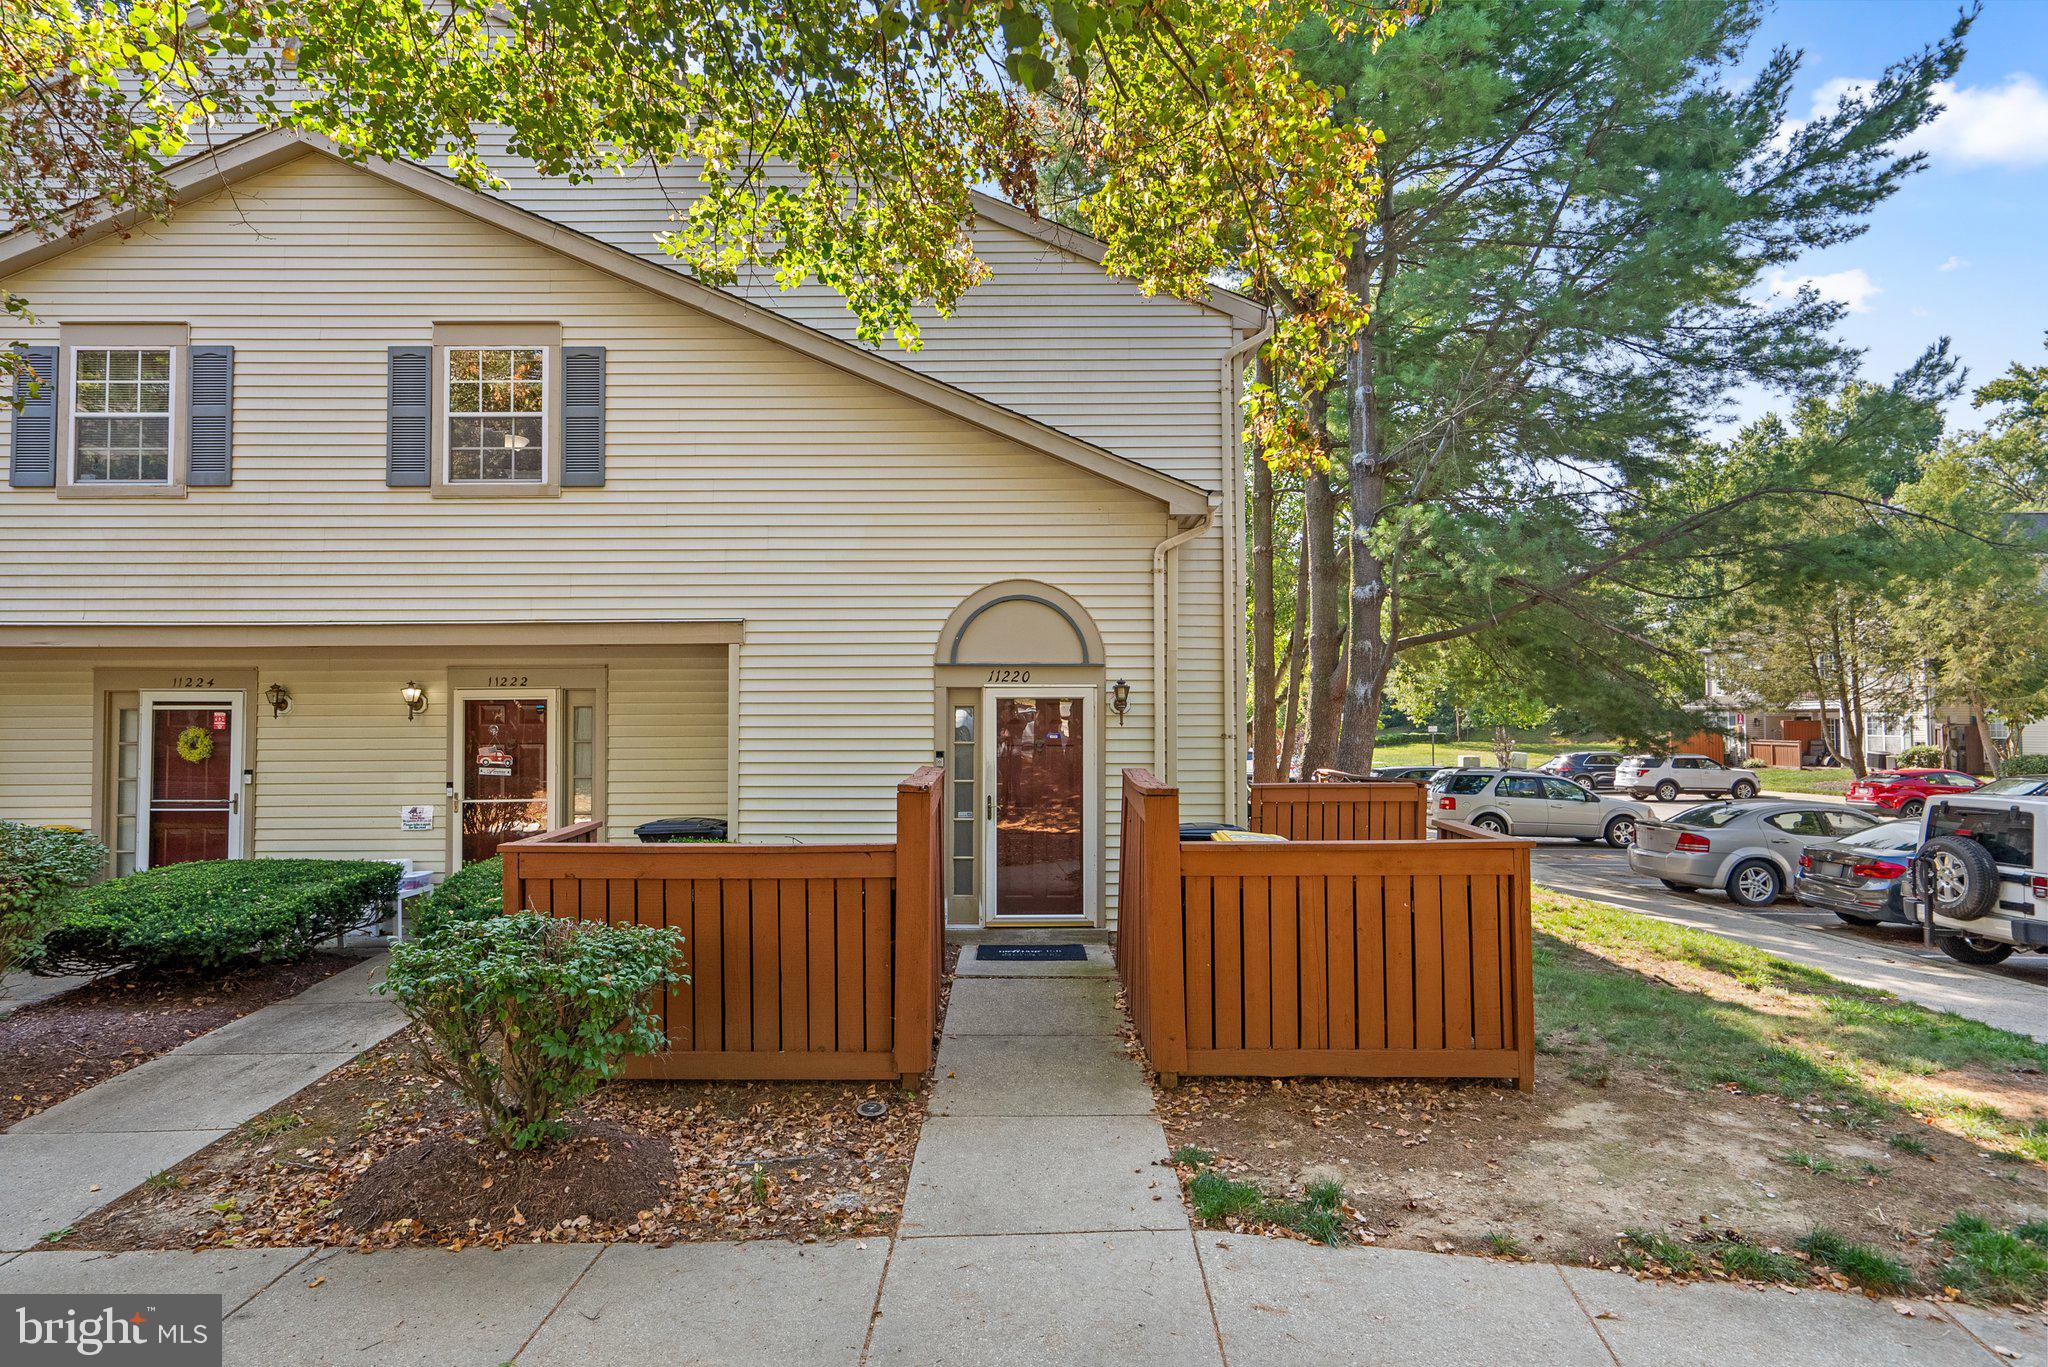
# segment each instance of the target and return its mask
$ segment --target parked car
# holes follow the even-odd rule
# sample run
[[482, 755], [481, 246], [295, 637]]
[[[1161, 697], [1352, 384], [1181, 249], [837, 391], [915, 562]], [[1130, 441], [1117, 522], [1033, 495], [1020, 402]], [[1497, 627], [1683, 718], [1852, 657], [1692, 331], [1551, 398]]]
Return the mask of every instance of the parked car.
[[1903, 886], [1920, 841], [1920, 823], [1916, 820], [1891, 820], [1842, 839], [1809, 845], [1800, 857], [1793, 885], [1794, 896], [1799, 903], [1832, 911], [1842, 920], [1854, 925], [1911, 924], [1912, 919], [1904, 904]]
[[1629, 854], [1631, 870], [1656, 877], [1673, 890], [1724, 889], [1732, 900], [1743, 906], [1762, 907], [1777, 901], [1792, 884], [1798, 860], [1808, 846], [1857, 834], [1880, 824], [1874, 816], [1837, 804], [1781, 800], [1757, 803], [1722, 801], [1698, 805], [1664, 820], [1646, 819], [1638, 823], [1636, 844]]
[[1429, 786], [1434, 812], [1496, 833], [1520, 836], [1569, 836], [1585, 841], [1604, 840], [1613, 848], [1628, 848], [1636, 838], [1637, 823], [1652, 815], [1644, 804], [1622, 798], [1598, 796], [1572, 781], [1534, 771], [1484, 768], [1462, 768], [1443, 771]]
[[1424, 783], [1428, 783], [1444, 770], [1441, 766], [1425, 765], [1423, 766], [1401, 766], [1385, 768], [1376, 768], [1370, 771], [1370, 776], [1375, 779]]
[[1621, 758], [1613, 752], [1580, 751], [1563, 753], [1537, 767], [1538, 771], [1569, 779], [1590, 791], [1613, 789], [1616, 770]]
[[[2048, 953], [2048, 793], [2012, 791], [2003, 780], [1969, 793], [1933, 798], [1922, 816], [1922, 840], [1905, 894], [1915, 922], [1929, 926], [1940, 949], [1961, 963], [1984, 966], [2000, 963], [2019, 948]], [[2023, 778], [2010, 781], [2016, 788], [2037, 780]]]
[[1911, 768], [1877, 771], [1850, 784], [1846, 796], [1852, 805], [1912, 818], [1920, 816], [1929, 797], [1971, 791], [1982, 786], [1979, 780], [1960, 772], [1942, 769]]
[[1660, 801], [1676, 801], [1682, 794], [1715, 795], [1726, 794], [1738, 799], [1755, 797], [1760, 788], [1755, 777], [1744, 770], [1731, 768], [1699, 754], [1676, 754], [1668, 757], [1635, 755], [1624, 758], [1615, 771], [1614, 787], [1639, 797], [1653, 794]]

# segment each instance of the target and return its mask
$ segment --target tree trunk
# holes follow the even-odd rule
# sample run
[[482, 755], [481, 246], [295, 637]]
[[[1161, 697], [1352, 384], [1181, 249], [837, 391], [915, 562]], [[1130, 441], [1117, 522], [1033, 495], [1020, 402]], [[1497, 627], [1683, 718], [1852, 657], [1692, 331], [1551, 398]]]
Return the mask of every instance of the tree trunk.
[[[1376, 332], [1373, 320], [1361, 328], [1350, 349], [1346, 375], [1349, 422], [1347, 449], [1350, 524], [1349, 635], [1346, 684], [1337, 753], [1337, 767], [1361, 773], [1371, 766], [1394, 645], [1387, 632], [1388, 567], [1375, 548], [1374, 534], [1388, 497], [1386, 416], [1376, 388]], [[1374, 298], [1375, 275], [1382, 290], [1391, 267], [1391, 251], [1370, 251], [1366, 234], [1360, 234], [1347, 267], [1350, 285], [1361, 298]], [[1392, 209], [1391, 170], [1382, 186], [1381, 222], [1387, 222]]]
[[[1992, 736], [1984, 695], [1979, 691], [1973, 688], [1968, 691], [1967, 700], [1972, 712], [1972, 724], [1977, 730], [1984, 758], [1994, 776], [1999, 772], [2000, 748]], [[2008, 721], [2008, 737], [2016, 737], [2019, 727]], [[1946, 762], [1945, 745], [1940, 739], [1933, 742], [1944, 751], [1944, 763]]]
[[1827, 619], [1834, 666], [1832, 671], [1843, 745], [1834, 747], [1837, 758], [1843, 760], [1851, 770], [1853, 776], [1860, 779], [1866, 776], [1861, 741], [1854, 718], [1855, 700], [1852, 696], [1853, 691], [1846, 652], [1847, 647], [1837, 611], [1831, 606]]
[[[1275, 777], [1277, 758], [1277, 664], [1275, 656], [1275, 497], [1272, 472], [1259, 445], [1252, 446], [1251, 539], [1252, 618], [1251, 741], [1254, 782], [1271, 782]], [[1270, 363], [1262, 353], [1256, 362], [1259, 383], [1270, 385]]]
[[1275, 765], [1276, 775], [1283, 781], [1291, 776], [1299, 730], [1302, 682], [1305, 660], [1305, 603], [1301, 596], [1306, 586], [1307, 570], [1307, 549], [1305, 539], [1296, 551], [1296, 599], [1285, 661], [1288, 677], [1282, 703], [1284, 723]]
[[[1310, 470], [1305, 483], [1303, 516], [1307, 561], [1308, 651], [1306, 740], [1301, 768], [1304, 778], [1334, 763], [1343, 700], [1337, 680], [1343, 628], [1335, 527], [1337, 502], [1328, 467]], [[1318, 396], [1309, 402], [1311, 430], [1324, 430], [1325, 404]], [[1297, 589], [1298, 606], [1303, 594]]]

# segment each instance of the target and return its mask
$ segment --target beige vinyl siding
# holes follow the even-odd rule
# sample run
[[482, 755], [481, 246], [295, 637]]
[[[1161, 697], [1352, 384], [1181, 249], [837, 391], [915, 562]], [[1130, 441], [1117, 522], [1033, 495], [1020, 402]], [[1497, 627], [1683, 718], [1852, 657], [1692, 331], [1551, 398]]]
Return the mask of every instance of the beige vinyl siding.
[[[292, 710], [275, 719], [259, 695], [250, 699], [256, 775], [253, 854], [259, 857], [411, 858], [420, 869], [444, 870], [450, 817], [444, 790], [450, 765], [450, 715], [445, 690], [419, 662], [397, 659], [348, 665], [268, 661], [258, 669], [262, 686], [281, 681], [293, 696]], [[411, 668], [430, 689], [430, 710], [410, 722], [396, 692]], [[436, 810], [435, 830], [420, 833], [401, 830], [398, 808], [407, 804], [429, 804]]]
[[[61, 502], [46, 491], [1, 490], [15, 535], [0, 543], [0, 622], [188, 622], [197, 643], [218, 622], [669, 619], [744, 620], [737, 760], [745, 838], [825, 840], [884, 836], [891, 826], [893, 783], [931, 755], [932, 647], [951, 608], [987, 582], [1039, 578], [1076, 596], [1105, 636], [1108, 677], [1131, 680], [1134, 707], [1105, 747], [1105, 802], [1118, 766], [1149, 762], [1159, 689], [1151, 676], [1150, 550], [1171, 529], [1157, 502], [519, 240], [324, 157], [308, 156], [120, 240], [89, 244], [7, 281], [37, 305], [36, 341], [73, 319], [174, 319], [236, 349], [235, 486], [177, 500]], [[467, 318], [560, 322], [565, 342], [608, 347], [608, 487], [541, 500], [446, 500], [383, 485], [385, 347], [426, 341], [433, 323]], [[1221, 684], [1200, 653], [1220, 661], [1220, 600], [1193, 608], [1210, 573], [1187, 574], [1185, 629], [1212, 644], [1183, 643], [1183, 740], [1199, 735], [1194, 716]], [[1218, 745], [1184, 749], [1182, 782], [1222, 791]], [[615, 820], [634, 810], [614, 781]], [[416, 736], [405, 735], [400, 770], [409, 773]]]
[[[880, 350], [894, 359], [1132, 459], [1219, 493], [1231, 488], [1224, 431], [1231, 422], [1220, 368], [1234, 340], [1231, 320], [1213, 309], [1173, 298], [1149, 297], [1090, 261], [1015, 229], [981, 218], [975, 226], [975, 249], [992, 274], [963, 298], [950, 316], [921, 312], [922, 348], [910, 352], [889, 341]], [[1227, 571], [1241, 510], [1226, 499], [1217, 526], [1180, 549], [1178, 635], [1179, 779], [1186, 811], [1221, 815], [1244, 742], [1226, 711], [1224, 679], [1232, 667], [1229, 637], [1242, 612], [1224, 608], [1237, 582]], [[494, 149], [493, 164], [506, 175], [503, 198], [648, 260], [676, 264], [656, 243], [677, 205], [687, 203], [696, 185], [690, 174], [657, 174], [644, 168], [579, 186], [537, 174], [530, 164]], [[730, 291], [845, 340], [854, 340], [854, 321], [839, 294], [817, 284], [782, 290], [766, 272], [744, 276]]]
[[612, 840], [631, 840], [634, 826], [668, 816], [727, 816], [727, 652], [722, 646], [687, 650], [670, 657], [614, 663], [608, 671], [607, 835]]
[[68, 661], [0, 660], [0, 819], [36, 825], [61, 824], [86, 829], [93, 827], [92, 786], [93, 691], [90, 665]]

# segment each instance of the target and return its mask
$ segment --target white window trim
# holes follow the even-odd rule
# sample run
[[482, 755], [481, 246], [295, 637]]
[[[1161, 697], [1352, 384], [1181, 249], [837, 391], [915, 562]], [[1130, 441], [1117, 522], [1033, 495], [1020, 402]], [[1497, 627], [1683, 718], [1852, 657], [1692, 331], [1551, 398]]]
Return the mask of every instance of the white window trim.
[[[66, 402], [66, 460], [69, 484], [76, 487], [134, 490], [159, 490], [179, 486], [183, 453], [179, 419], [183, 389], [180, 373], [185, 367], [184, 348], [163, 342], [106, 342], [69, 345], [64, 363], [68, 379], [64, 387]], [[166, 473], [162, 479], [115, 480], [82, 478], [76, 468], [79, 454], [78, 425], [80, 418], [103, 418], [127, 416], [158, 416], [154, 414], [126, 414], [104, 411], [87, 413], [77, 408], [79, 373], [78, 357], [81, 352], [135, 352], [158, 351], [166, 352], [169, 390], [167, 405], [163, 415], [167, 423]]]
[[[184, 323], [67, 322], [60, 325], [58, 343], [61, 353], [58, 401], [60, 420], [57, 426], [56, 493], [59, 498], [181, 498], [187, 497], [189, 416], [185, 372], [189, 365], [190, 335]], [[164, 481], [76, 480], [76, 379], [78, 350], [167, 349], [171, 354], [171, 404], [168, 479]]]
[[[435, 346], [434, 350], [440, 374], [439, 430], [436, 434], [438, 448], [440, 483], [447, 488], [469, 492], [480, 490], [545, 490], [553, 487], [557, 458], [557, 410], [555, 346], [535, 342], [493, 341], [462, 341]], [[453, 447], [450, 438], [453, 420], [458, 416], [451, 408], [451, 358], [455, 350], [496, 350], [537, 350], [541, 353], [543, 402], [539, 415], [543, 432], [541, 469], [538, 478], [490, 479], [457, 479], [452, 472]]]

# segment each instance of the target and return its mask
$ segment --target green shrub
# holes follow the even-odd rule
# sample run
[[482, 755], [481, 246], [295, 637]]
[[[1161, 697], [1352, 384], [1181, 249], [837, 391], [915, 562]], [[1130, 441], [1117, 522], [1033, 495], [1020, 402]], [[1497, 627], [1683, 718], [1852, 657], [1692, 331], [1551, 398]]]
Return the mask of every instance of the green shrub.
[[1915, 768], [1939, 768], [1945, 766], [1945, 756], [1939, 747], [1924, 744], [1910, 747], [1901, 752], [1897, 759], [1898, 767]]
[[2048, 774], [2048, 755], [2027, 754], [2010, 756], [1998, 764], [1998, 772], [2001, 777], [2010, 776], [2028, 776]]
[[666, 1037], [651, 1004], [654, 992], [687, 978], [682, 973], [680, 933], [659, 927], [586, 925], [528, 912], [473, 921], [449, 921], [435, 935], [394, 945], [384, 986], [421, 1032], [427, 1066], [476, 1109], [499, 1140], [514, 1149], [538, 1148], [566, 1134], [562, 1113], [617, 1073], [626, 1059], [660, 1050]]
[[91, 882], [104, 869], [107, 851], [90, 835], [67, 827], [39, 827], [0, 820], [0, 973], [13, 968], [43, 935], [63, 894]]
[[40, 944], [31, 949], [23, 962], [40, 973], [86, 971], [131, 964], [147, 969], [214, 969], [243, 964], [293, 961], [309, 955], [321, 941], [375, 920], [395, 894], [400, 868], [391, 862], [294, 859], [245, 859], [177, 864], [151, 869], [70, 893], [61, 901]]
[[486, 860], [465, 865], [442, 881], [421, 903], [410, 919], [408, 934], [420, 937], [430, 936], [452, 923], [477, 921], [498, 915], [502, 909], [502, 857], [494, 856]]

